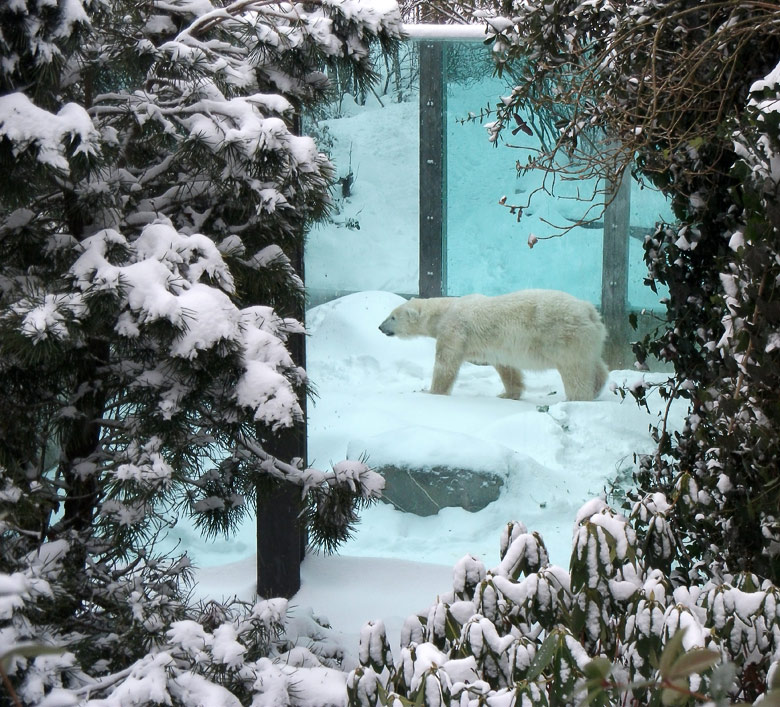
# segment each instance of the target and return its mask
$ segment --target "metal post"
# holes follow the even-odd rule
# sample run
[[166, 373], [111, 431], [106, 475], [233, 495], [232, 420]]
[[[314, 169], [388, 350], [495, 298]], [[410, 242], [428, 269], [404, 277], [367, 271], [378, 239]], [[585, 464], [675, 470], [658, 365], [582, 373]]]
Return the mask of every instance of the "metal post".
[[601, 311], [603, 319], [608, 331], [608, 336], [605, 354], [607, 364], [611, 369], [624, 368], [628, 365], [630, 359], [628, 313], [628, 281], [631, 177], [626, 175], [618, 185], [613, 184], [611, 192], [607, 194], [608, 202], [604, 217], [602, 287]]
[[420, 190], [420, 234], [419, 293], [421, 297], [434, 297], [446, 294], [446, 119], [445, 60], [446, 47], [442, 42], [424, 41], [419, 44], [420, 60], [419, 130], [420, 158], [419, 168]]

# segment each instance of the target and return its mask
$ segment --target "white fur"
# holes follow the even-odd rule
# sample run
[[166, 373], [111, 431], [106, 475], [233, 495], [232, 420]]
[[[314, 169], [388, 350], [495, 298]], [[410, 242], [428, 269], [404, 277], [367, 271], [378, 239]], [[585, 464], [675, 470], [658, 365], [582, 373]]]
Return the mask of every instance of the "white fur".
[[550, 290], [525, 290], [509, 294], [491, 297], [476, 294], [455, 298], [412, 299], [396, 308], [379, 327], [386, 335], [403, 337], [428, 336], [436, 339], [436, 354], [431, 393], [450, 394], [462, 362], [493, 365], [498, 372], [506, 389], [502, 397], [519, 399], [523, 391], [523, 370], [558, 369], [568, 400], [591, 400], [600, 392], [607, 378], [607, 368], [602, 359], [602, 351], [607, 332], [594, 305], [563, 292]]

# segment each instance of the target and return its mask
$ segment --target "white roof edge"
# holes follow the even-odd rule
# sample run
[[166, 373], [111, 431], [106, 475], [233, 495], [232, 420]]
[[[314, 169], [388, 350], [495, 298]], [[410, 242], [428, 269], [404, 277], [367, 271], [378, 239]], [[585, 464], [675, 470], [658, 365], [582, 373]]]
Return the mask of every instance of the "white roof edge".
[[469, 25], [461, 24], [403, 24], [403, 31], [410, 39], [433, 39], [437, 40], [458, 39], [462, 39], [483, 40], [487, 37], [485, 24], [473, 24]]

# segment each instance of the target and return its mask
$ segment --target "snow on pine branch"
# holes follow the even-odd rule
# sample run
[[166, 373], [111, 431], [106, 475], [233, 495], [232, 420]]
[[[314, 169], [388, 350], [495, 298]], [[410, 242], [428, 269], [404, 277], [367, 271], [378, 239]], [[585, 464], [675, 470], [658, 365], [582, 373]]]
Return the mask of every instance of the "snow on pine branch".
[[[304, 181], [321, 184], [330, 164], [310, 137], [293, 135], [283, 119], [291, 116], [292, 105], [285, 97], [260, 92], [228, 99], [211, 78], [204, 78], [189, 93], [180, 93], [164, 85], [157, 91], [136, 91], [131, 94], [109, 93], [98, 95], [91, 110], [94, 115], [112, 123], [123, 120], [125, 111], [129, 111], [139, 127], [153, 125], [179, 143], [181, 149], [194, 151], [186, 187], [161, 179], [172, 166], [170, 159], [148, 168], [134, 176], [126, 171], [115, 178], [133, 183], [134, 188], [150, 190], [127, 217], [127, 222], [137, 225], [151, 220], [161, 213], [174, 212], [183, 201], [199, 199], [206, 190], [214, 190], [211, 179], [224, 183], [236, 180], [250, 191], [258, 214], [272, 214], [293, 208], [299, 195], [290, 189], [289, 182], [298, 183], [300, 191], [312, 187], [303, 185], [302, 175], [313, 178]], [[213, 165], [214, 172], [211, 176], [201, 171], [204, 165]]]
[[[243, 176], [247, 166], [252, 164], [250, 160], [259, 154], [270, 153], [288, 155], [292, 169], [312, 173], [317, 167], [319, 153], [312, 138], [292, 135], [283, 120], [276, 117], [264, 117], [259, 109], [267, 109], [272, 103], [264, 94], [255, 94], [249, 97], [229, 99], [221, 98], [199, 100], [188, 108], [180, 122], [189, 133], [189, 140], [206, 146], [212, 153], [223, 155], [227, 158], [223, 177]], [[272, 107], [287, 110], [289, 105], [279, 100]], [[212, 85], [209, 92], [217, 92], [216, 87]], [[275, 201], [265, 196], [264, 202]], [[274, 209], [266, 207], [267, 212]], [[279, 195], [283, 204], [284, 197]]]
[[[279, 317], [268, 307], [251, 307], [241, 310], [228, 297], [234, 288], [232, 276], [215, 244], [202, 234], [182, 235], [167, 221], [159, 221], [145, 227], [137, 240], [130, 242], [114, 229], [103, 230], [77, 244], [78, 255], [69, 272], [77, 291], [66, 296], [47, 294], [37, 301], [29, 299], [18, 302], [13, 312], [21, 319], [21, 333], [36, 343], [49, 339], [61, 340], [76, 334], [79, 323], [90, 314], [92, 298], [110, 295], [117, 300], [114, 331], [128, 340], [139, 339], [151, 324], [168, 323], [174, 332], [166, 353], [173, 358], [194, 360], [207, 351], [237, 351], [243, 368], [233, 391], [234, 401], [241, 407], [250, 409], [255, 420], [273, 426], [290, 426], [302, 413], [293, 384], [302, 380], [305, 373], [295, 366], [285, 344], [288, 334], [303, 330], [297, 322]], [[166, 378], [163, 367], [157, 367], [160, 378], [155, 387], [166, 390], [176, 382]]]
[[304, 496], [310, 489], [319, 488], [345, 488], [362, 498], [367, 500], [379, 498], [385, 486], [385, 480], [383, 476], [374, 471], [366, 464], [357, 460], [344, 460], [333, 465], [331, 470], [326, 472], [313, 468], [307, 468], [300, 474], [303, 486]]
[[304, 468], [299, 459], [295, 459], [290, 462], [283, 461], [270, 454], [253, 438], [242, 436], [237, 441], [237, 456], [248, 456], [259, 461], [263, 471], [279, 479], [301, 485], [303, 498], [312, 490], [318, 490], [327, 493], [333, 489], [347, 489], [364, 500], [378, 499], [385, 485], [384, 477], [371, 469], [366, 463], [356, 460], [344, 460], [333, 465], [331, 470], [325, 471], [311, 467]]
[[[250, 89], [253, 84], [254, 70], [260, 70], [264, 78], [279, 91], [288, 95], [302, 96], [319, 86], [323, 77], [318, 71], [310, 72], [302, 78], [279, 71], [279, 58], [287, 54], [316, 51], [325, 59], [346, 59], [357, 66], [368, 66], [370, 38], [402, 39], [402, 21], [396, 3], [385, 0], [379, 3], [356, 0], [332, 0], [302, 4], [271, 3], [266, 0], [238, 0], [224, 7], [215, 7], [206, 0], [158, 0], [154, 6], [160, 11], [195, 19], [173, 39], [160, 45], [157, 56], [166, 56], [169, 61], [183, 63], [206, 71], [232, 85]], [[217, 27], [248, 38], [247, 45], [251, 52], [218, 42], [210, 31]], [[266, 58], [273, 57], [273, 63]]]
[[60, 0], [56, 2], [43, 2], [39, 0], [5, 0], [0, 5], [0, 25], [3, 29], [0, 39], [3, 55], [0, 65], [0, 83], [22, 85], [26, 83], [24, 73], [25, 65], [32, 63], [42, 73], [48, 71], [50, 66], [62, 60], [63, 54], [61, 44], [70, 40], [82, 29], [86, 29], [90, 24], [89, 12], [94, 11], [101, 0]]
[[[367, 36], [385, 34], [399, 38], [402, 36], [402, 19], [397, 4], [394, 0], [373, 0], [369, 2], [358, 0], [324, 0], [300, 4], [286, 4], [272, 3], [267, 0], [238, 0], [224, 7], [214, 8], [208, 0], [159, 0], [154, 4], [159, 9], [183, 14], [198, 15], [197, 19], [177, 36], [178, 40], [191, 39], [199, 36], [216, 25], [238, 21], [246, 17], [255, 22], [257, 36], [262, 42], [270, 44], [278, 51], [299, 46], [308, 39], [313, 39], [323, 53], [341, 57], [343, 49], [333, 33], [333, 15], [339, 15], [342, 20], [353, 24], [358, 39], [362, 39]], [[360, 51], [357, 44], [349, 42], [346, 50]]]
[[66, 173], [70, 172], [67, 156], [67, 142], [74, 143], [73, 154], [97, 155], [99, 148], [98, 144], [99, 136], [86, 110], [76, 103], [66, 103], [56, 115], [36, 106], [25, 94], [18, 92], [0, 96], [0, 138], [6, 138], [11, 144], [14, 157], [24, 154], [31, 148], [35, 148], [35, 158], [41, 163]]

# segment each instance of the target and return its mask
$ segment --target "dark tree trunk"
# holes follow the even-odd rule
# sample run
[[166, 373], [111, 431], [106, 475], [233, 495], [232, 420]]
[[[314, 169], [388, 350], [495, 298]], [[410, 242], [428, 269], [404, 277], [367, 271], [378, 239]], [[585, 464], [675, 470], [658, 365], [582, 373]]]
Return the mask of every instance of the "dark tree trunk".
[[[278, 597], [290, 598], [300, 589], [300, 565], [304, 557], [306, 544], [306, 528], [300, 517], [303, 506], [300, 487], [293, 484], [269, 479], [258, 482], [257, 493], [257, 594], [264, 598]], [[304, 420], [271, 436], [264, 445], [268, 452], [281, 460], [288, 461], [298, 458], [307, 464], [306, 391], [300, 390], [299, 395], [304, 414]], [[296, 365], [305, 368], [305, 335], [295, 334], [288, 339], [288, 348]], [[302, 231], [300, 237], [293, 247], [294, 252], [287, 253], [293, 267], [304, 282], [304, 239]], [[303, 297], [291, 301], [292, 311], [283, 313], [303, 322], [305, 318], [305, 306]], [[296, 120], [295, 132], [300, 133], [300, 127]]]
[[[300, 518], [303, 505], [300, 486], [268, 478], [258, 483], [257, 512], [257, 595], [267, 598], [280, 596], [290, 598], [300, 589], [300, 564], [304, 556], [306, 541], [306, 529]], [[291, 428], [277, 433], [264, 445], [268, 452], [285, 462], [298, 457], [305, 462], [307, 453], [306, 424], [302, 421]], [[290, 351], [298, 365], [302, 365], [305, 358], [304, 349], [305, 343], [303, 335], [294, 335], [289, 342]], [[305, 407], [305, 395], [301, 402]]]
[[60, 613], [64, 622], [78, 614], [90, 591], [85, 582], [85, 571], [93, 529], [101, 497], [101, 480], [96, 462], [101, 441], [101, 425], [106, 399], [106, 393], [98, 373], [108, 360], [109, 354], [108, 345], [104, 342], [91, 341], [84, 349], [82, 357], [74, 366], [71, 403], [75, 411], [74, 417], [64, 428], [61, 435], [59, 474], [65, 486], [64, 512], [62, 518], [49, 532], [49, 537], [65, 537], [71, 543], [66, 562], [63, 583], [67, 593], [58, 601]]
[[[300, 565], [302, 558], [302, 541], [304, 530], [299, 517], [302, 509], [301, 488], [294, 484], [267, 479], [258, 484], [257, 537], [257, 594], [264, 598], [280, 597], [291, 598], [300, 588]], [[296, 443], [293, 439], [289, 443]]]
[[81, 465], [82, 461], [92, 457], [98, 450], [100, 444], [101, 428], [100, 422], [102, 418], [105, 404], [105, 391], [97, 372], [106, 364], [109, 355], [108, 346], [104, 342], [94, 341], [85, 346], [83, 358], [75, 365], [73, 406], [77, 413], [64, 430], [61, 442], [61, 456], [59, 468], [67, 490], [61, 527], [82, 532], [91, 527], [96, 515], [99, 498], [99, 481], [97, 472]]

